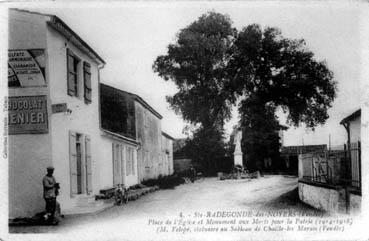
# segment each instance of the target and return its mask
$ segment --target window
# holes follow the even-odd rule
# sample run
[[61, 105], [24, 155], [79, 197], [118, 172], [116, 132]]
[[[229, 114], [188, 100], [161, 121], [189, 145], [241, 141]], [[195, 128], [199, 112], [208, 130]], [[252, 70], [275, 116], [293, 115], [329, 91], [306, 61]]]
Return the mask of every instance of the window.
[[89, 136], [71, 131], [69, 133], [69, 139], [70, 175], [70, 184], [71, 196], [72, 196], [84, 193], [92, 193], [92, 172], [91, 149], [91, 140]]
[[84, 85], [84, 95], [85, 103], [91, 103], [91, 89], [92, 91], [91, 84], [91, 68], [89, 63], [85, 62], [84, 61], [83, 67]]
[[126, 175], [135, 175], [135, 170], [134, 153], [134, 149], [130, 147], [126, 147]]
[[76, 55], [75, 56], [71, 50], [67, 49], [67, 79], [68, 91], [68, 95], [73, 96], [77, 96], [78, 98], [78, 65], [80, 61], [80, 60]]

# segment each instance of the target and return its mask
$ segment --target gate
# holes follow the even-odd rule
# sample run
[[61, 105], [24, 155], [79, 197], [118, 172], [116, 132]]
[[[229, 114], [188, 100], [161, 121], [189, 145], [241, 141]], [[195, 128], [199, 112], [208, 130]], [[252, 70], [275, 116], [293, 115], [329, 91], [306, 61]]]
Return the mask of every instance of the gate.
[[361, 188], [362, 184], [361, 173], [361, 142], [352, 143], [348, 146], [344, 145], [344, 150], [314, 152], [305, 154], [299, 154], [299, 179], [307, 181], [313, 184], [315, 183], [321, 186], [329, 188], [337, 188], [337, 190], [342, 190], [342, 200], [347, 212], [349, 212], [350, 206], [350, 194], [361, 195]]

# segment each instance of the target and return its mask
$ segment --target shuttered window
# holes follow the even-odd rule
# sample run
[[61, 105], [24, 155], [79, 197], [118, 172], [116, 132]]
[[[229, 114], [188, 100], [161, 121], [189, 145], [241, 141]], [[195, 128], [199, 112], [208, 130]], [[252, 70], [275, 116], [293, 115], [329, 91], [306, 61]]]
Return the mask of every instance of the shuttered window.
[[136, 166], [135, 161], [135, 149], [134, 148], [130, 148], [132, 149], [132, 175], [135, 175], [135, 164]]
[[84, 62], [83, 66], [84, 86], [84, 95], [85, 103], [90, 103], [92, 102], [91, 95], [92, 90], [91, 83], [91, 68], [89, 63], [85, 62]]
[[73, 96], [78, 96], [78, 64], [80, 60], [79, 59], [71, 50], [67, 49], [67, 83], [68, 95]]
[[77, 181], [77, 160], [76, 141], [76, 133], [71, 131], [69, 133], [69, 145], [70, 173], [70, 190], [71, 196], [78, 194]]
[[114, 143], [112, 143], [113, 161], [113, 184], [115, 185], [120, 184], [121, 177], [120, 174], [120, 163], [119, 159], [120, 149], [118, 144]]
[[135, 175], [135, 169], [134, 152], [134, 148], [130, 147], [126, 147], [126, 175]]
[[127, 177], [129, 175], [131, 175], [132, 163], [130, 157], [130, 149], [132, 148], [126, 147], [126, 173]]
[[121, 171], [120, 169], [121, 177], [121, 183], [123, 184], [125, 183], [125, 179], [124, 176], [125, 178], [124, 172], [125, 174], [124, 165], [125, 167], [124, 162], [125, 158], [124, 153], [124, 145], [120, 145], [120, 163]]
[[[86, 135], [84, 137], [84, 150], [81, 154], [81, 149], [76, 147], [82, 147], [83, 139], [82, 140], [83, 135], [72, 131], [69, 131], [69, 152], [70, 174], [70, 193], [72, 197], [75, 195], [85, 193], [89, 194], [93, 192], [92, 179], [92, 168], [91, 145], [91, 140], [90, 136]], [[82, 156], [84, 159], [84, 165], [82, 160]]]
[[87, 174], [86, 181], [86, 186], [87, 194], [93, 193], [92, 192], [92, 169], [91, 150], [91, 141], [90, 136], [86, 135], [85, 138], [85, 153], [86, 171], [86, 176]]

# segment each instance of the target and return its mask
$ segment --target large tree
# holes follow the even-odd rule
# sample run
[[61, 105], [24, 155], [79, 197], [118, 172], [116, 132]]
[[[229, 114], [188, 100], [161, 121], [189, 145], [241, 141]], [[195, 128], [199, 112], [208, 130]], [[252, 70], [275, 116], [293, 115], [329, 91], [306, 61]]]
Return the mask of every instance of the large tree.
[[230, 50], [234, 40], [236, 31], [232, 28], [232, 24], [229, 17], [218, 13], [211, 12], [201, 16], [199, 19], [180, 31], [177, 36], [176, 42], [168, 46], [168, 54], [157, 57], [154, 63], [153, 70], [166, 80], [170, 80], [175, 83], [179, 90], [174, 96], [167, 96], [167, 100], [176, 113], [181, 114], [184, 120], [198, 127], [191, 145], [197, 148], [192, 152], [197, 154], [195, 158], [202, 163], [207, 171], [211, 170], [215, 171], [217, 161], [223, 155], [223, 151], [213, 151], [214, 147], [223, 149], [224, 143], [222, 138], [224, 121], [230, 118], [231, 103], [235, 100], [227, 91], [230, 82], [227, 69], [229, 60], [231, 56]]
[[236, 51], [231, 61], [232, 71], [234, 75], [234, 89], [243, 94], [245, 99], [256, 96], [264, 104], [275, 107], [280, 106], [284, 111], [288, 113], [288, 120], [290, 124], [297, 126], [302, 122], [308, 127], [312, 128], [319, 124], [324, 124], [328, 117], [327, 110], [330, 108], [336, 93], [336, 84], [333, 80], [333, 74], [328, 68], [325, 62], [315, 60], [312, 52], [307, 49], [304, 40], [293, 40], [283, 37], [279, 29], [267, 27], [263, 31], [259, 25], [254, 24], [246, 27], [239, 33], [235, 43], [236, 47]]
[[240, 100], [239, 111], [241, 118], [240, 124], [245, 133], [243, 146], [250, 149], [245, 151], [252, 153], [255, 159], [273, 155], [277, 151], [278, 130], [284, 128], [279, 123], [275, 113], [279, 107], [287, 113], [288, 124], [297, 126], [302, 122], [311, 128], [324, 123], [328, 117], [327, 111], [335, 96], [336, 84], [333, 80], [333, 75], [324, 62], [317, 61], [314, 57], [313, 53], [306, 48], [304, 40], [296, 40], [283, 37], [279, 29], [267, 27], [263, 29], [257, 24], [250, 25], [244, 28], [239, 32], [232, 27], [232, 23], [229, 16], [212, 12], [205, 14], [178, 33], [175, 43], [169, 45], [167, 54], [157, 57], [153, 66], [154, 71], [166, 80], [172, 80], [180, 90], [173, 96], [168, 96], [167, 100], [176, 112], [182, 115], [183, 119], [198, 127], [194, 135], [193, 143], [198, 149], [198, 159], [205, 163], [206, 168], [211, 168], [222, 152], [211, 151], [212, 148], [221, 146], [224, 121], [230, 118], [231, 105], [238, 99]]
[[335, 98], [336, 84], [333, 80], [333, 75], [324, 62], [315, 60], [313, 53], [307, 49], [305, 41], [284, 38], [279, 29], [267, 27], [263, 30], [259, 25], [254, 24], [246, 27], [239, 33], [235, 43], [235, 51], [229, 64], [233, 77], [233, 88], [242, 99], [240, 103], [239, 110], [245, 137], [243, 143], [244, 148], [248, 148], [252, 165], [266, 157], [275, 156], [278, 149], [278, 131], [285, 128], [279, 124], [275, 113], [279, 106], [287, 115], [288, 124], [296, 126], [303, 122], [310, 129], [320, 124], [324, 124], [328, 116], [327, 112]]

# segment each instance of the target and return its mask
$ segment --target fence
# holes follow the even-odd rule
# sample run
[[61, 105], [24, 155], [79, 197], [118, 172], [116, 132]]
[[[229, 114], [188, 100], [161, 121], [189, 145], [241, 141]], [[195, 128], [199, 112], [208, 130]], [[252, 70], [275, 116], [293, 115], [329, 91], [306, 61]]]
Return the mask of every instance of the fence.
[[311, 181], [311, 182], [322, 183], [333, 185], [349, 186], [355, 189], [361, 190], [361, 151], [360, 142], [352, 143], [348, 149], [345, 144], [343, 150], [313, 152], [299, 155], [300, 162], [299, 165], [299, 178]]
[[351, 186], [358, 189], [361, 189], [361, 145], [360, 141], [356, 143], [351, 143], [350, 148], [347, 148], [346, 144], [345, 146], [345, 153], [350, 154], [346, 156], [348, 160], [348, 170], [349, 170], [346, 181], [348, 181], [350, 185]]

